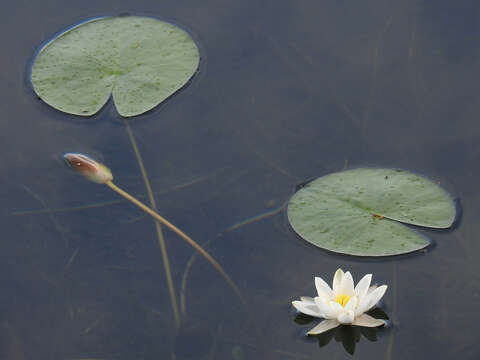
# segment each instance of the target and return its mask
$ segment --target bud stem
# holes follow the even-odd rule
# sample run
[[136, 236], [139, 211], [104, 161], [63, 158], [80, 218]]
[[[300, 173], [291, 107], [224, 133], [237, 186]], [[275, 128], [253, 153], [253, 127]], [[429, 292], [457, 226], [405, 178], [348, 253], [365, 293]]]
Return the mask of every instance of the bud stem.
[[245, 305], [245, 301], [240, 291], [233, 281], [223, 269], [221, 265], [198, 244], [191, 238], [181, 230], [147, 206], [120, 188], [111, 181], [107, 181], [105, 184], [113, 190], [140, 208], [151, 216], [174, 232], [186, 241], [208, 261], [210, 262], [213, 267], [217, 270]]

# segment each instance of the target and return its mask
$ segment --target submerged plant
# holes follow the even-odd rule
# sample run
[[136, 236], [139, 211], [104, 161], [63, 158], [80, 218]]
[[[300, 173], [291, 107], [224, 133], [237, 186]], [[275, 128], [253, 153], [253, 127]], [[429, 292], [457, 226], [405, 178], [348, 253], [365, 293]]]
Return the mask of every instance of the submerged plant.
[[97, 183], [106, 185], [123, 197], [134, 204], [178, 235], [188, 243], [209, 262], [217, 270], [244, 303], [243, 297], [240, 291], [233, 281], [218, 262], [190, 237], [174, 225], [149, 207], [132, 196], [113, 183], [113, 177], [112, 173], [108, 167], [98, 162], [86, 155], [78, 153], [65, 153], [63, 157], [68, 166], [91, 181]]
[[344, 273], [342, 269], [338, 269], [335, 273], [333, 280], [332, 288], [321, 278], [315, 276], [315, 284], [318, 294], [316, 297], [301, 297], [301, 301], [293, 301], [292, 304], [297, 310], [304, 314], [315, 317], [325, 319], [312, 329], [308, 331], [307, 335], [317, 335], [323, 333], [340, 325], [350, 325], [366, 327], [377, 327], [385, 324], [384, 320], [375, 318], [365, 313], [377, 305], [378, 301], [382, 298], [387, 289], [386, 285], [379, 286], [371, 285], [372, 274], [365, 275], [354, 288], [353, 276], [348, 272]]

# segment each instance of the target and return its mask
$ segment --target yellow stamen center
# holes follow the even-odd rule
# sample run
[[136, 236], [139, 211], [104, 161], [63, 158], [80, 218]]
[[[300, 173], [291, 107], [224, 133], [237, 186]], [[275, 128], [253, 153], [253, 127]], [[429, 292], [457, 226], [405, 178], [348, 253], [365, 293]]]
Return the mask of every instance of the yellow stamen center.
[[350, 299], [350, 296], [342, 294], [340, 294], [335, 296], [334, 301], [338, 303], [343, 307], [347, 304]]

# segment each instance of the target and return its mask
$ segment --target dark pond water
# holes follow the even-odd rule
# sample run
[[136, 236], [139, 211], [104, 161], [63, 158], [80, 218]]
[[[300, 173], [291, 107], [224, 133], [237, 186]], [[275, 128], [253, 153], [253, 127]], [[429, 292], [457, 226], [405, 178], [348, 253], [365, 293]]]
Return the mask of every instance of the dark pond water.
[[[0, 359], [350, 359], [353, 346], [355, 359], [479, 358], [478, 328], [480, 299], [479, 184], [480, 173], [479, 76], [480, 66], [480, 3], [473, 1], [346, 1], [342, 0], [274, 1], [169, 1], [5, 1], [1, 5], [2, 54], [0, 58], [1, 162], [0, 337]], [[201, 243], [209, 242], [209, 249], [239, 286], [248, 302], [246, 310], [218, 274], [202, 259], [191, 260], [193, 250], [170, 231], [165, 232], [178, 299], [184, 300], [182, 329], [176, 330], [153, 221], [105, 187], [88, 182], [66, 170], [58, 156], [65, 151], [83, 151], [99, 157], [112, 168], [117, 184], [144, 200], [146, 192], [126, 130], [111, 103], [95, 117], [85, 119], [61, 114], [36, 99], [25, 77], [37, 47], [60, 30], [89, 17], [127, 12], [156, 16], [183, 25], [198, 41], [202, 55], [201, 70], [188, 87], [153, 111], [130, 122], [151, 180], [161, 213]], [[391, 259], [365, 260], [326, 253], [300, 240], [290, 229], [280, 208], [302, 181], [331, 172], [364, 165], [406, 168], [437, 180], [462, 201], [463, 216], [455, 230], [425, 232], [435, 244], [429, 251]], [[314, 292], [313, 275], [330, 278], [338, 267], [351, 270], [356, 278], [372, 272], [376, 281], [390, 285], [382, 307], [393, 321], [393, 327], [365, 334], [340, 331], [325, 346], [327, 339], [306, 339], [303, 335], [311, 325], [296, 324], [289, 301]]]

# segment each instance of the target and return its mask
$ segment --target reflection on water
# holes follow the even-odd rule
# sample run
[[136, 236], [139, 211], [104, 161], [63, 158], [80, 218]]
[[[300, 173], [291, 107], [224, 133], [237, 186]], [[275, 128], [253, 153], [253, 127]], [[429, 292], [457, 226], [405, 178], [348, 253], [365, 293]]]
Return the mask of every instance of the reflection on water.
[[[312, 339], [317, 339], [320, 347], [324, 347], [330, 343], [332, 339], [343, 344], [344, 349], [350, 354], [353, 355], [355, 351], [356, 344], [360, 342], [362, 336], [371, 342], [377, 341], [377, 332], [386, 332], [385, 328], [392, 327], [388, 316], [384, 311], [377, 307], [374, 308], [366, 313], [374, 318], [387, 320], [385, 326], [372, 328], [356, 326], [350, 326], [342, 325], [321, 334], [308, 337]], [[294, 320], [297, 323], [301, 325], [306, 325], [319, 320], [312, 317], [298, 312]]]
[[353, 355], [355, 351], [355, 346], [360, 340], [362, 336], [368, 340], [373, 342], [377, 340], [376, 333], [378, 330], [370, 328], [341, 326], [341, 327], [331, 330], [326, 333], [322, 334], [318, 336], [318, 342], [320, 347], [327, 345], [333, 338], [337, 343], [340, 342], [344, 348], [349, 354]]
[[[311, 346], [289, 315], [295, 294], [314, 292], [311, 277], [329, 274], [341, 266], [357, 273], [375, 273], [379, 282], [391, 285], [382, 307], [392, 318], [393, 328], [377, 330], [378, 342], [365, 341], [371, 335], [340, 330], [331, 337], [354, 346], [355, 358], [450, 358], [477, 359], [480, 349], [475, 327], [480, 299], [479, 230], [480, 194], [478, 187], [480, 151], [478, 119], [479, 27], [475, 25], [475, 6], [470, 0], [459, 3], [412, 1], [264, 1], [150, 1], [104, 0], [88, 3], [47, 0], [41, 3], [6, 0], [0, 17], [5, 53], [0, 59], [0, 108], [2, 115], [0, 178], [2, 241], [0, 256], [0, 357], [11, 359], [172, 359], [193, 356], [208, 359], [275, 359], [352, 358], [332, 339], [326, 347]], [[127, 191], [145, 200], [146, 192], [125, 130], [111, 103], [92, 119], [78, 119], [60, 114], [36, 99], [25, 80], [26, 68], [37, 46], [60, 29], [88, 17], [123, 12], [152, 15], [184, 25], [198, 40], [202, 55], [201, 72], [186, 89], [155, 110], [131, 122], [161, 214], [186, 231], [222, 264], [248, 300], [247, 312], [209, 264], [199, 258], [171, 232], [165, 232], [175, 290], [185, 298], [181, 327], [176, 330], [153, 223], [131, 205], [67, 172], [57, 156], [69, 150], [101, 155]], [[431, 251], [392, 259], [365, 260], [326, 253], [299, 240], [290, 230], [281, 208], [299, 183], [326, 173], [364, 165], [406, 168], [437, 180], [462, 201], [463, 221], [451, 233], [420, 230], [437, 244]]]

